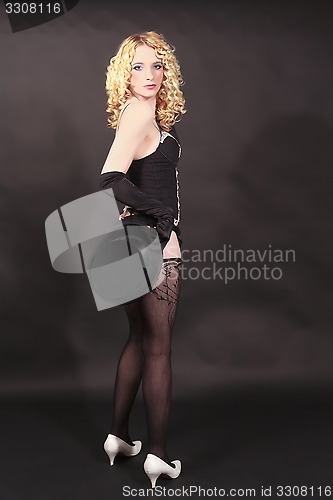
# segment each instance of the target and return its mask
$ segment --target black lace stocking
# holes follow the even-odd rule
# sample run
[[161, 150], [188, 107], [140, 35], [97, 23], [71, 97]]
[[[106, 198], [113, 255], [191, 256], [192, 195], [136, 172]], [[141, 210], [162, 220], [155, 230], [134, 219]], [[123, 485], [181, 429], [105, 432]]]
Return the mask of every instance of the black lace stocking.
[[181, 281], [181, 258], [163, 259], [163, 265], [157, 286], [149, 293], [140, 298], [125, 305], [130, 327], [130, 334], [123, 351], [118, 365], [114, 396], [112, 433], [130, 443], [132, 442], [128, 432], [129, 415], [141, 381], [147, 419], [149, 444], [149, 452], [166, 460], [166, 443], [167, 427], [171, 396], [171, 336], [179, 298]]

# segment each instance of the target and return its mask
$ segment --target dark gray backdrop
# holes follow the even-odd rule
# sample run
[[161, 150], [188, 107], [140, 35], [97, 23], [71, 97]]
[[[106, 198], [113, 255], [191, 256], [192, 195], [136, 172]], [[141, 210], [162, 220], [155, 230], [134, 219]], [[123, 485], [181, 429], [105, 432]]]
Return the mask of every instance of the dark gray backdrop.
[[[329, 2], [288, 2], [187, 2], [89, 2], [81, 0], [73, 10], [48, 24], [13, 34], [1, 5], [1, 205], [1, 299], [3, 322], [0, 357], [0, 394], [13, 395], [112, 391], [117, 361], [127, 335], [127, 321], [123, 307], [97, 312], [86, 276], [57, 274], [50, 265], [43, 225], [47, 216], [61, 205], [99, 189], [98, 178], [113, 139], [113, 132], [106, 128], [105, 70], [122, 40], [133, 33], [151, 29], [162, 33], [175, 48], [186, 84], [183, 88], [188, 112], [176, 127], [184, 150], [179, 166], [183, 241], [185, 250], [222, 249], [224, 244], [241, 249], [295, 249], [296, 261], [282, 264], [283, 276], [278, 280], [235, 280], [226, 285], [221, 279], [184, 279], [173, 339], [174, 398], [183, 398], [225, 388], [275, 386], [291, 387], [330, 386], [333, 379], [331, 322], [331, 207], [330, 189], [333, 154], [333, 120], [332, 11]], [[191, 263], [201, 271], [205, 264]]]

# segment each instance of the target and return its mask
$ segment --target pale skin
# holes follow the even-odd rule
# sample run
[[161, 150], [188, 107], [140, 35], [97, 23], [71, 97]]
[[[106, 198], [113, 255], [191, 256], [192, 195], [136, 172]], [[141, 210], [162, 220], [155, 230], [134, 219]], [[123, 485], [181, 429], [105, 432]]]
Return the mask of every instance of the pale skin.
[[[103, 167], [101, 173], [112, 171], [120, 171], [126, 173], [133, 161], [144, 157], [154, 152], [158, 147], [160, 135], [155, 118], [156, 96], [161, 85], [163, 77], [163, 70], [162, 61], [156, 57], [155, 50], [145, 44], [137, 46], [132, 63], [132, 68], [129, 89], [132, 95], [125, 104], [131, 103], [122, 114], [118, 124], [118, 130]], [[170, 238], [163, 251], [163, 258], [182, 257], [176, 232], [172, 231]], [[150, 89], [144, 86], [154, 84], [154, 88]], [[127, 210], [123, 216], [131, 215]]]

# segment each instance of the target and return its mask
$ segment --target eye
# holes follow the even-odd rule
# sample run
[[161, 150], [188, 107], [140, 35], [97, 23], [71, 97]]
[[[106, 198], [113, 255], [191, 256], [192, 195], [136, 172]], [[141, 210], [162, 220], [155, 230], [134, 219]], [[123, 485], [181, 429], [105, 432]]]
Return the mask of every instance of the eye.
[[156, 64], [155, 67], [155, 69], [160, 70], [158, 69], [162, 69], [162, 65], [160, 64]]
[[140, 70], [141, 68], [141, 66], [139, 65], [135, 65], [134, 67], [133, 65], [133, 70]]

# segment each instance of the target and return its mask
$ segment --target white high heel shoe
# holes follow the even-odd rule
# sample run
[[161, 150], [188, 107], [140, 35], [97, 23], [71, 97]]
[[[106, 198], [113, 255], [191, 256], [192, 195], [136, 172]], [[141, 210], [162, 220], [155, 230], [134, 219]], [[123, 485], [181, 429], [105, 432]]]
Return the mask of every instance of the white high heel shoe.
[[181, 464], [180, 460], [175, 460], [171, 462], [176, 467], [172, 467], [160, 458], [153, 454], [148, 454], [144, 463], [144, 469], [152, 484], [152, 488], [155, 488], [156, 480], [161, 474], [165, 474], [171, 478], [176, 478], [180, 475], [181, 469]]
[[109, 457], [111, 466], [113, 465], [115, 456], [119, 453], [127, 456], [135, 456], [141, 451], [142, 443], [141, 441], [133, 441], [134, 445], [130, 445], [124, 441], [113, 434], [109, 434], [104, 444], [104, 449]]

